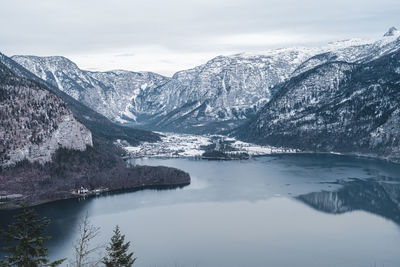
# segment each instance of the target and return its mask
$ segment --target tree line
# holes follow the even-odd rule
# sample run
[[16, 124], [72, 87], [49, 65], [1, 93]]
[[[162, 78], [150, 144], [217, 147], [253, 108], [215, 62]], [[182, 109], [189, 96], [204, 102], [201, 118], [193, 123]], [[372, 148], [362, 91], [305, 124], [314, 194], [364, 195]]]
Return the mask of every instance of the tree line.
[[64, 264], [69, 267], [93, 267], [97, 266], [116, 267], [132, 267], [136, 259], [133, 252], [129, 252], [130, 242], [125, 242], [125, 235], [121, 234], [118, 224], [115, 228], [113, 236], [106, 247], [106, 256], [93, 256], [97, 253], [104, 247], [100, 245], [92, 246], [91, 241], [99, 235], [99, 228], [91, 224], [87, 213], [79, 225], [79, 237], [73, 246], [74, 252], [74, 258], [67, 261], [66, 258], [50, 261], [48, 254], [48, 250], [44, 245], [51, 237], [45, 235], [45, 231], [51, 220], [44, 217], [40, 217], [34, 210], [23, 205], [18, 214], [14, 216], [14, 222], [8, 226], [8, 230], [0, 230], [0, 237], [6, 242], [6, 247], [2, 248], [8, 253], [0, 261], [0, 267], [55, 267]]

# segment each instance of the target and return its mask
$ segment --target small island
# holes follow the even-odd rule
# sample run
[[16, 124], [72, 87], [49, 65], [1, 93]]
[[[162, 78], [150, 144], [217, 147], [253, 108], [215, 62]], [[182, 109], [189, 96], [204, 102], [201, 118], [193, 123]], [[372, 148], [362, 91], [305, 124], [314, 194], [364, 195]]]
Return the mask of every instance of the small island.
[[224, 137], [220, 136], [213, 136], [212, 139], [212, 144], [205, 146], [203, 146], [200, 148], [206, 151], [202, 154], [202, 159], [211, 160], [242, 160], [249, 159], [250, 157], [248, 153], [239, 151], [231, 145], [233, 141], [229, 140], [226, 140]]

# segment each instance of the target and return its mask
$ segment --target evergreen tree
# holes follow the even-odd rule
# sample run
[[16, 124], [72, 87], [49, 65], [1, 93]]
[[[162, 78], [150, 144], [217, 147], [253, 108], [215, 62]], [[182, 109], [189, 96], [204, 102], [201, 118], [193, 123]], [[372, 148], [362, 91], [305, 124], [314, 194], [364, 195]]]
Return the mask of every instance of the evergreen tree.
[[125, 243], [125, 235], [121, 235], [118, 224], [114, 230], [114, 234], [109, 245], [106, 249], [107, 251], [107, 256], [103, 259], [103, 263], [108, 267], [130, 267], [135, 263], [136, 258], [132, 258], [134, 253], [127, 253], [130, 245], [130, 241]]
[[29, 209], [24, 205], [20, 210], [18, 215], [14, 216], [15, 222], [8, 226], [8, 231], [0, 230], [0, 235], [10, 246], [4, 248], [10, 255], [5, 256], [5, 260], [0, 263], [3, 266], [32, 267], [47, 266], [59, 266], [64, 260], [64, 259], [53, 262], [50, 263], [48, 259], [48, 250], [44, 246], [44, 242], [48, 241], [51, 237], [47, 236], [44, 236], [44, 231], [51, 221], [45, 218], [40, 218], [33, 209]]

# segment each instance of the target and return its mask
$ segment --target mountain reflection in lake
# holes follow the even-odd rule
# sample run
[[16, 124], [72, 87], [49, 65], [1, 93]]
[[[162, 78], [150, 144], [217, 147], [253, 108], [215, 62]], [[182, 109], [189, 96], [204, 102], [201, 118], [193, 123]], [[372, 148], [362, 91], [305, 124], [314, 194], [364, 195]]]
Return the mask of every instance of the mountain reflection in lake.
[[334, 214], [339, 214], [355, 210], [360, 210], [367, 211], [391, 220], [400, 226], [400, 182], [389, 181], [361, 180], [357, 179], [353, 181], [347, 181], [342, 183], [343, 187], [338, 190], [333, 192], [327, 191], [309, 193], [307, 194], [298, 196], [297, 198], [318, 210]]
[[[132, 160], [132, 164], [165, 165], [182, 169], [190, 173], [192, 177], [191, 185], [182, 189], [157, 191], [151, 190], [114, 194], [88, 199], [84, 201], [70, 200], [51, 203], [38, 207], [38, 211], [54, 220], [49, 232], [54, 238], [49, 244], [52, 258], [71, 256], [73, 243], [77, 237], [77, 225], [80, 217], [88, 211], [92, 222], [101, 228], [102, 235], [97, 242], [105, 242], [110, 238], [114, 224], [119, 224], [127, 239], [132, 241], [134, 251], [138, 257], [137, 266], [263, 266], [386, 266], [400, 266], [400, 214], [399, 209], [400, 197], [400, 165], [380, 161], [333, 155], [279, 155], [256, 158], [245, 161], [211, 161], [184, 159], [146, 159]], [[10, 220], [11, 212], [1, 211], [0, 226], [4, 227]]]

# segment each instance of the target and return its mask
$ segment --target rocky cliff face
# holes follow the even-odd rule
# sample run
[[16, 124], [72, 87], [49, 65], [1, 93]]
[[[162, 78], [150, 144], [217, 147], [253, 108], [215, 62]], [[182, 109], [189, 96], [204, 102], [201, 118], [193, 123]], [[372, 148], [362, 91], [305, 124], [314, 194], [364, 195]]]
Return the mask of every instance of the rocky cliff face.
[[120, 70], [105, 72], [92, 72], [79, 69], [78, 66], [67, 58], [57, 56], [51, 57], [21, 56], [13, 56], [12, 59], [31, 72], [40, 78], [49, 83], [91, 108], [110, 119], [117, 122], [138, 121], [137, 116], [149, 114], [151, 115], [160, 112], [159, 105], [151, 105], [150, 99], [143, 99], [143, 90], [154, 92], [171, 79], [154, 73], [144, 72], [142, 73]]
[[121, 126], [111, 122], [111, 121], [99, 113], [60, 90], [55, 86], [45, 81], [32, 73], [8, 57], [0, 53], [0, 62], [7, 66], [10, 70], [19, 76], [35, 81], [47, 87], [64, 101], [72, 112], [75, 118], [76, 118], [81, 122], [92, 132], [93, 138], [100, 139], [113, 142], [117, 140], [124, 140], [128, 142], [132, 145], [137, 145], [141, 142], [155, 142], [161, 140], [157, 134], [147, 131]]
[[205, 64], [189, 70], [178, 72], [171, 78], [148, 72], [139, 73], [127, 71], [93, 72], [81, 70], [71, 61], [63, 57], [12, 56], [14, 60], [37, 76], [114, 121], [136, 125], [147, 125], [149, 128], [180, 131], [196, 131], [196, 128], [207, 128], [211, 123], [222, 122], [228, 128], [236, 126], [235, 122], [247, 119], [254, 115], [264, 104], [268, 102], [272, 94], [270, 89], [275, 85], [287, 79], [303, 61], [321, 50], [320, 48], [293, 48], [267, 51], [260, 55], [243, 54], [216, 57]]
[[43, 163], [51, 160], [51, 157], [58, 148], [67, 148], [75, 150], [85, 150], [87, 146], [92, 146], [92, 136], [90, 131], [86, 127], [76, 120], [64, 102], [46, 87], [31, 80], [20, 77], [11, 72], [4, 64], [0, 63], [0, 107], [1, 111], [0, 116], [0, 166], [9, 166], [26, 159], [32, 162], [36, 161]]
[[400, 51], [396, 51], [366, 63], [354, 64], [343, 62], [335, 62], [325, 63], [295, 77], [284, 83], [274, 97], [247, 126], [237, 132], [239, 136], [247, 140], [260, 143], [297, 148], [308, 151], [329, 152], [358, 153], [388, 158], [395, 160], [400, 160]]
[[[171, 78], [175, 81], [164, 85], [172, 92], [177, 91], [179, 102], [172, 107], [168, 113], [157, 121], [154, 125], [162, 129], [170, 129], [174, 131], [215, 132], [231, 129], [243, 121], [254, 116], [257, 111], [270, 100], [272, 93], [271, 88], [275, 85], [286, 80], [299, 64], [315, 52], [313, 49], [281, 49], [266, 52], [262, 55], [250, 54], [241, 54], [230, 56], [219, 56], [209, 61], [205, 64], [192, 69], [178, 72]], [[171, 89], [171, 85], [176, 87]]]
[[251, 118], [269, 101], [276, 90], [275, 86], [289, 79], [324, 63], [335, 61], [344, 61], [350, 63], [367, 62], [395, 50], [399, 46], [398, 31], [392, 30], [383, 38], [367, 41], [354, 39], [337, 42], [321, 47], [311, 48], [295, 48], [271, 50], [258, 54], [240, 54], [229, 56], [219, 56], [195, 68], [178, 72], [171, 78], [148, 72], [115, 71], [105, 72], [93, 72], [81, 70], [71, 61], [62, 57], [15, 56], [11, 58], [39, 77], [115, 122], [131, 124], [151, 129], [191, 132], [213, 132], [230, 129]]
[[74, 63], [63, 57], [49, 57], [17, 56], [11, 57], [34, 74], [52, 84], [59, 89], [115, 122], [156, 130], [196, 133], [213, 133], [227, 131], [241, 124], [254, 116], [272, 97], [280, 88], [279, 84], [326, 63], [340, 61], [359, 64], [369, 62], [394, 51], [400, 46], [399, 33], [396, 29], [391, 29], [382, 37], [375, 40], [350, 39], [331, 43], [325, 46], [310, 48], [292, 48], [271, 50], [256, 54], [241, 54], [217, 57], [195, 68], [178, 72], [171, 79], [154, 73], [122, 71], [92, 72], [81, 70]]

